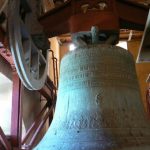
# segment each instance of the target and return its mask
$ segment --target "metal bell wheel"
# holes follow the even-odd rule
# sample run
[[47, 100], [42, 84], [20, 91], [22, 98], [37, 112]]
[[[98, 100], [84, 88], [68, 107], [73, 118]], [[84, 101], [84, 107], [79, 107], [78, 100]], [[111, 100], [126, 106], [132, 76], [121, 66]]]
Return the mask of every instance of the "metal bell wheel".
[[[27, 5], [27, 0], [22, 1], [18, 0], [13, 0], [9, 2], [9, 6], [8, 19], [9, 42], [10, 47], [16, 68], [20, 78], [27, 89], [32, 90], [38, 90], [42, 88], [44, 86], [47, 75], [47, 61], [46, 57], [43, 56], [41, 48], [40, 50], [33, 41], [32, 37], [31, 37], [29, 29], [27, 29], [26, 24], [25, 17], [29, 17], [32, 10], [30, 10], [30, 7], [23, 8], [23, 4], [22, 6], [21, 3], [26, 2]], [[23, 10], [23, 12], [21, 15], [21, 10]]]

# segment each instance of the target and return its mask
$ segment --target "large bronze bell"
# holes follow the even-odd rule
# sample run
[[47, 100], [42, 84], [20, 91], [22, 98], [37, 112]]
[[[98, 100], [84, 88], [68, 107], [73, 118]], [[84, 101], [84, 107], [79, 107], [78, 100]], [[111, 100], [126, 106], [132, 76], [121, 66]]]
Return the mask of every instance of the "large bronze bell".
[[146, 120], [142, 103], [136, 74], [134, 61], [132, 55], [126, 50], [122, 48], [105, 44], [97, 45], [99, 44], [93, 44], [91, 45], [83, 46], [78, 48], [74, 51], [67, 54], [63, 59], [61, 63], [60, 82], [55, 114], [51, 126], [43, 139], [35, 149], [38, 150], [150, 150], [150, 123]]

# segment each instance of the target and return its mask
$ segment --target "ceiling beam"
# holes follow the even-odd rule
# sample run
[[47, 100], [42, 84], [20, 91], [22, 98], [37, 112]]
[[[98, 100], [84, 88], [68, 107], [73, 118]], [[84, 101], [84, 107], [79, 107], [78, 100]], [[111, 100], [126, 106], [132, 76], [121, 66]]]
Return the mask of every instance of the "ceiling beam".
[[[49, 11], [45, 14], [39, 18], [40, 23], [42, 24], [45, 30], [49, 37], [51, 37], [62, 34], [66, 33], [70, 33], [71, 31], [70, 22], [73, 17], [78, 14], [74, 14], [73, 8], [77, 5], [75, 5], [76, 2], [74, 0], [74, 3], [70, 0], [69, 0], [61, 6], [55, 8]], [[144, 25], [145, 27], [146, 20], [148, 13], [148, 8], [140, 5], [136, 5], [135, 3], [124, 1], [116, 0], [116, 7], [117, 12], [119, 19], [119, 24], [121, 29], [141, 30], [144, 30]], [[102, 18], [106, 18], [105, 13], [102, 13], [102, 11], [99, 11], [99, 13], [94, 13], [94, 10], [92, 15], [95, 17], [90, 18], [91, 24], [94, 23], [94, 18], [96, 18], [102, 16]], [[79, 13], [78, 16], [82, 18], [84, 19], [89, 17], [89, 13], [85, 14]], [[113, 18], [113, 21], [111, 20], [112, 23], [118, 18]], [[84, 29], [84, 24], [82, 24], [82, 29]], [[113, 3], [115, 0], [112, 0]], [[80, 16], [82, 15], [84, 16], [82, 17]], [[108, 24], [110, 25], [110, 21]], [[80, 2], [80, 1], [81, 0], [77, 1]]]
[[122, 1], [118, 0], [117, 1], [116, 6], [117, 4], [117, 9], [120, 21], [120, 28], [123, 29], [139, 30], [143, 31], [144, 29], [148, 14], [148, 9], [149, 11], [148, 7], [143, 6], [138, 4], [139, 3], [125, 1], [123, 0]]
[[69, 19], [71, 16], [71, 0], [67, 2], [62, 5], [63, 6], [57, 7], [49, 11], [39, 18], [40, 23], [42, 24], [46, 33], [49, 37], [51, 37], [65, 33], [68, 33], [69, 31]]

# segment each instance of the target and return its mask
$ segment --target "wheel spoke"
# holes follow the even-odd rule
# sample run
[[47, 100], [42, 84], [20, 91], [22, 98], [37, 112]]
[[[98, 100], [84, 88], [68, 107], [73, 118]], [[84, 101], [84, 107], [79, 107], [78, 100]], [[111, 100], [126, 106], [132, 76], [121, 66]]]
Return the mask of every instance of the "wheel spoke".
[[[9, 31], [9, 37], [10, 47], [15, 63], [17, 71], [23, 83], [28, 89], [33, 90], [38, 90], [42, 88], [44, 86], [47, 75], [47, 61], [40, 50], [36, 47], [28, 30], [25, 23], [21, 18], [19, 14], [20, 8], [20, 4], [19, 0], [14, 0], [10, 6], [12, 11], [13, 8], [17, 9], [11, 14], [10, 12], [9, 17], [8, 23]], [[13, 6], [18, 5], [15, 7]]]

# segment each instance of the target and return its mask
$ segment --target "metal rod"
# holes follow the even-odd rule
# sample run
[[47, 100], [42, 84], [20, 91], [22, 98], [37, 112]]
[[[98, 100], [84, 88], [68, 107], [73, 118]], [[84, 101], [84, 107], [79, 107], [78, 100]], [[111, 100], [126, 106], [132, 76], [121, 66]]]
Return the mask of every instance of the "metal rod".
[[58, 64], [57, 63], [58, 61], [56, 57], [54, 58], [55, 62], [55, 68], [56, 74], [55, 72], [56, 76], [56, 87], [58, 90]]
[[56, 85], [55, 72], [55, 65], [54, 58], [54, 54], [53, 50], [49, 50], [52, 54], [53, 67], [53, 76], [54, 84]]

